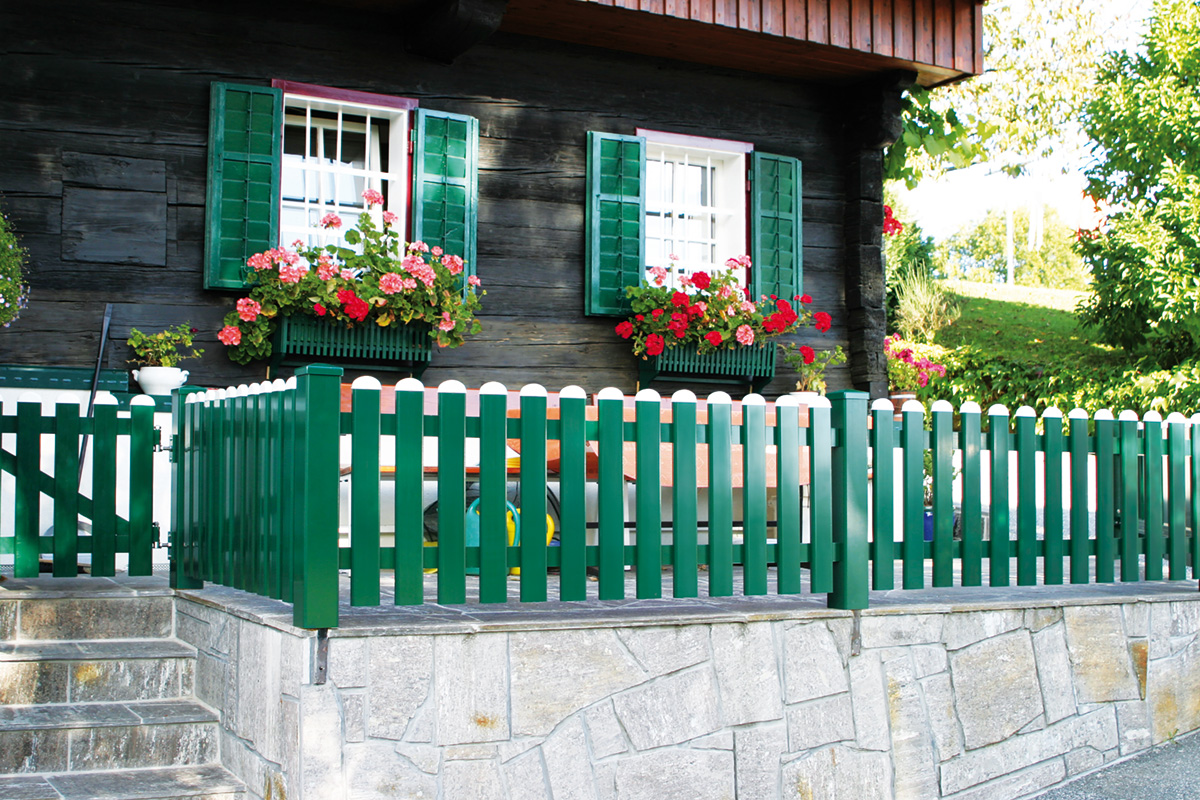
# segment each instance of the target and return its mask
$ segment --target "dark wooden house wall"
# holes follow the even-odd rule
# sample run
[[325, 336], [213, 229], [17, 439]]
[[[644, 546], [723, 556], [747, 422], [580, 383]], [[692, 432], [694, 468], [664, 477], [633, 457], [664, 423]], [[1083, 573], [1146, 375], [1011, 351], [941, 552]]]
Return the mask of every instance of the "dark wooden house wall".
[[[846, 146], [855, 95], [837, 88], [499, 33], [447, 66], [404, 54], [392, 25], [368, 15], [297, 8], [290, 19], [270, 10], [207, 11], [207, 4], [45, 0], [0, 6], [0, 28], [7, 32], [0, 57], [6, 87], [0, 96], [0, 200], [30, 252], [30, 305], [13, 327], [0, 331], [0, 363], [84, 366], [94, 364], [104, 306], [114, 304], [112, 338], [104, 355], [105, 366], [121, 367], [131, 354], [125, 342], [130, 327], [157, 329], [187, 320], [200, 329], [206, 357], [190, 364], [193, 384], [220, 385], [264, 379], [264, 364], [239, 367], [228, 360], [214, 334], [237, 296], [201, 288], [209, 86], [212, 81], [263, 83], [276, 78], [417, 98], [423, 106], [474, 115], [480, 122], [478, 273], [485, 286], [483, 332], [459, 349], [437, 351], [426, 382], [455, 378], [473, 387], [494, 379], [512, 386], [538, 381], [553, 390], [575, 382], [591, 392], [610, 385], [633, 390], [637, 367], [626, 343], [613, 333], [614, 319], [583, 316], [585, 138], [588, 130], [632, 133], [637, 126], [754, 142], [763, 151], [798, 156], [804, 163], [804, 287], [836, 320], [829, 334], [804, 333], [800, 339], [825, 348], [862, 336], [864, 314], [882, 332], [881, 298], [855, 296], [854, 329], [847, 317], [846, 163], [858, 163], [858, 145]], [[855, 196], [855, 224], [877, 231], [876, 206]], [[881, 374], [860, 359], [854, 383], [878, 391]], [[849, 386], [851, 370], [842, 368], [833, 375], [833, 388]], [[791, 389], [783, 370], [767, 394]]]

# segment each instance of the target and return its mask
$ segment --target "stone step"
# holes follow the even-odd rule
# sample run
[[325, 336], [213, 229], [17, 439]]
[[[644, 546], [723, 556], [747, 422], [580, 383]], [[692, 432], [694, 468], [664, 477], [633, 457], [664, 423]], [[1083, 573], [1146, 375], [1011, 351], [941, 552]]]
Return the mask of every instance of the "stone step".
[[196, 649], [176, 639], [133, 639], [129, 640], [0, 642], [0, 705], [63, 703], [119, 702], [189, 697], [192, 693]]
[[177, 699], [106, 703], [0, 706], [0, 774], [31, 773], [54, 773], [151, 767], [196, 766], [219, 761], [217, 714], [206, 706], [193, 700]]
[[245, 788], [232, 774], [216, 764], [200, 766], [124, 770], [112, 772], [87, 772], [39, 775], [0, 776], [0, 798], [11, 800], [242, 800]]
[[173, 634], [174, 602], [170, 594], [110, 595], [82, 596], [69, 592], [43, 593], [5, 591], [0, 594], [0, 642], [32, 641], [71, 641], [87, 639], [152, 639], [169, 637]]

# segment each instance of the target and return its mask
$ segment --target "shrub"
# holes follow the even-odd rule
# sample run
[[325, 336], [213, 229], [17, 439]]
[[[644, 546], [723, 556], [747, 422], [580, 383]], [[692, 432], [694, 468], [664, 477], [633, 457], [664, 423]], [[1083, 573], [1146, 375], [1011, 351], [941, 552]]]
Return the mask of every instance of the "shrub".
[[20, 245], [8, 219], [0, 213], [0, 326], [7, 327], [16, 320], [27, 302], [28, 286], [24, 284], [24, 268], [28, 254]]

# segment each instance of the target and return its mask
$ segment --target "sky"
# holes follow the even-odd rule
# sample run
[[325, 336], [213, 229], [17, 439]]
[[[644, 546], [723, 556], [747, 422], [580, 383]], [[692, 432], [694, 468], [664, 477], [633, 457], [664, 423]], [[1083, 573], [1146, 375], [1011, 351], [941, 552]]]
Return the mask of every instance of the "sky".
[[[925, 180], [913, 191], [900, 193], [901, 200], [909, 213], [926, 234], [940, 241], [982, 220], [989, 210], [1045, 206], [1054, 208], [1070, 228], [1092, 227], [1096, 219], [1094, 205], [1082, 195], [1086, 184], [1084, 173], [1088, 160], [1086, 152], [1059, 155], [1051, 161], [1036, 162], [1030, 165], [1027, 175], [1015, 179], [998, 172], [991, 165], [982, 164], [963, 170], [952, 171], [935, 180]], [[1136, 47], [1150, 9], [1151, 0], [1098, 0], [1097, 7], [1104, 21], [1105, 48], [1109, 50]]]

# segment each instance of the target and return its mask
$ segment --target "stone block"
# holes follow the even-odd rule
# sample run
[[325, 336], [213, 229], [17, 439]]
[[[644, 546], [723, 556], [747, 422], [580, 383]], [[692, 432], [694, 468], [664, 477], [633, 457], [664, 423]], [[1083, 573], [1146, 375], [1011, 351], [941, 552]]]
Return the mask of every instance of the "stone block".
[[948, 662], [946, 648], [942, 645], [921, 645], [910, 648], [911, 655], [913, 660], [916, 677], [920, 679], [932, 675], [948, 671]]
[[1150, 708], [1153, 743], [1159, 744], [1177, 735], [1200, 728], [1200, 640], [1196, 640], [1179, 654], [1150, 662], [1146, 697]]
[[784, 701], [789, 704], [846, 692], [849, 687], [845, 665], [832, 635], [824, 624], [818, 622], [796, 625], [783, 630], [783, 646], [785, 686]]
[[407, 759], [421, 771], [431, 775], [437, 775], [441, 769], [442, 749], [435, 746], [422, 744], [399, 743], [395, 745], [395, 752], [400, 756]]
[[1032, 636], [1033, 645], [1046, 722], [1051, 724], [1077, 713], [1071, 667], [1064, 626], [1056, 624], [1041, 629]]
[[280, 692], [291, 697], [299, 697], [300, 686], [309, 682], [311, 673], [309, 662], [310, 653], [314, 650], [315, 639], [308, 637], [302, 637], [285, 634], [280, 634]]
[[782, 723], [775, 722], [738, 729], [733, 737], [736, 769], [736, 796], [743, 798], [777, 798], [781, 772], [781, 765], [784, 754], [788, 751], [788, 728]]
[[795, 753], [815, 749], [831, 743], [849, 741], [855, 738], [852, 706], [849, 692], [788, 706], [786, 711], [788, 742], [788, 751]]
[[782, 796], [786, 800], [851, 800], [890, 800], [894, 797], [932, 797], [937, 795], [927, 794], [918, 795], [894, 793], [892, 775], [887, 755], [883, 753], [857, 751], [842, 745], [834, 745], [783, 765]]
[[500, 774], [499, 765], [493, 760], [465, 760], [463, 761], [447, 761], [443, 771], [443, 796], [447, 798], [470, 798], [474, 800], [505, 800]]
[[642, 750], [685, 742], [711, 733], [722, 727], [714, 678], [711, 668], [704, 666], [665, 676], [615, 696], [613, 701], [616, 714], [635, 749]]
[[837, 648], [843, 664], [847, 662], [852, 655], [853, 647], [852, 640], [855, 635], [855, 625], [853, 620], [845, 617], [824, 620], [825, 626], [829, 631]]
[[509, 656], [511, 665], [512, 735], [517, 736], [545, 736], [568, 716], [600, 700], [645, 681], [646, 672], [610, 628], [590, 630], [514, 633], [509, 636]]
[[1171, 615], [1171, 623], [1169, 634], [1172, 638], [1193, 638], [1200, 632], [1200, 600], [1188, 600], [1184, 601], [1176, 601], [1169, 604]]
[[356, 743], [365, 741], [365, 694], [358, 692], [343, 692], [340, 696], [345, 729], [345, 738], [347, 742]]
[[861, 621], [861, 639], [863, 649], [908, 646], [916, 644], [938, 643], [942, 641], [944, 614], [882, 613], [868, 613], [863, 614]]
[[583, 723], [580, 715], [563, 722], [544, 742], [541, 749], [545, 762], [551, 796], [573, 798], [580, 800], [596, 800], [595, 781], [591, 766]]
[[283, 783], [288, 792], [295, 788], [298, 795], [301, 780], [300, 756], [301, 718], [301, 704], [298, 698], [285, 698], [281, 702], [281, 714], [282, 730], [280, 734], [280, 743], [283, 756], [280, 763]]
[[144, 597], [39, 599], [21, 600], [20, 635], [24, 639], [47, 640], [120, 639], [163, 638], [172, 635], [174, 611], [173, 598], [166, 596]]
[[730, 750], [734, 750], [734, 734], [732, 730], [722, 730], [710, 735], [692, 740], [689, 744], [690, 747], [698, 749], [709, 749]]
[[264, 758], [277, 763], [281, 757], [279, 744], [280, 712], [281, 639], [282, 633], [253, 622], [241, 621], [238, 633], [238, 658], [235, 668], [237, 687], [237, 713], [235, 731], [240, 737], [251, 743]]
[[617, 631], [617, 636], [633, 655], [649, 676], [657, 676], [681, 670], [710, 659], [708, 627], [700, 625], [675, 626], [642, 628], [628, 628]]
[[686, 798], [690, 800], [727, 800], [736, 796], [734, 752], [712, 750], [663, 749], [653, 751], [622, 760], [615, 772], [615, 796], [623, 800], [663, 800], [667, 798]]
[[200, 651], [197, 656], [195, 664], [195, 695], [199, 700], [216, 709], [223, 711], [229, 703], [226, 695], [227, 679], [226, 671], [229, 667], [224, 660], [205, 651]]
[[1037, 632], [1048, 626], [1058, 623], [1062, 618], [1062, 608], [1032, 608], [1025, 611], [1025, 617], [1024, 626], [1032, 632]]
[[[431, 800], [439, 796], [436, 776], [428, 774], [415, 766], [411, 761], [398, 755], [388, 742], [375, 741], [347, 746], [345, 750], [345, 787], [337, 787], [336, 793], [311, 795], [306, 793], [303, 797], [338, 798], [348, 796], [357, 800], [393, 800], [397, 798], [427, 798]], [[445, 795], [467, 797], [484, 796], [468, 793], [461, 795]], [[490, 786], [496, 786], [498, 782], [493, 775]]]
[[965, 748], [969, 750], [998, 742], [1008, 737], [1042, 714], [1043, 706], [1031, 638], [1025, 629], [978, 642], [963, 649], [951, 653], [950, 660], [956, 695], [956, 703], [962, 727]]
[[956, 714], [953, 688], [948, 672], [928, 677], [920, 682], [926, 706], [937, 759], [943, 762], [960, 754], [963, 749], [963, 739]]
[[179, 697], [181, 681], [180, 673], [184, 663], [191, 663], [189, 659], [164, 658], [160, 659], [129, 659], [75, 662], [69, 672], [71, 702], [109, 702], [160, 699]]
[[16, 637], [18, 601], [8, 600], [10, 601], [0, 601], [0, 642], [13, 640]]
[[206, 763], [217, 760], [219, 751], [217, 725], [210, 723], [197, 724], [147, 725], [135, 727], [104, 727], [75, 729], [68, 732], [70, 743], [69, 771], [77, 771], [170, 766]]
[[502, 770], [507, 791], [505, 800], [552, 800], [545, 778], [545, 769], [540, 748], [534, 748], [504, 764]]
[[1127, 701], [1115, 704], [1117, 709], [1117, 721], [1121, 755], [1123, 756], [1147, 749], [1152, 745], [1152, 733], [1150, 723], [1148, 703], [1141, 701]]
[[855, 729], [855, 741], [857, 748], [865, 750], [885, 751], [890, 749], [888, 706], [886, 683], [882, 662], [877, 652], [869, 652], [850, 659], [848, 663]]
[[1144, 638], [1149, 637], [1150, 629], [1150, 616], [1152, 605], [1158, 604], [1140, 603], [1129, 603], [1121, 606], [1124, 619], [1124, 625], [1127, 637]]
[[933, 752], [932, 733], [924, 708], [911, 659], [902, 657], [884, 661], [893, 763], [892, 790], [900, 798], [937, 796], [937, 763]]
[[426, 701], [432, 687], [433, 637], [423, 636], [370, 638], [369, 668], [370, 672], [367, 695], [367, 732], [369, 736], [397, 740], [405, 738], [405, 732], [417, 711]]
[[783, 716], [782, 708], [780, 678], [771, 625], [763, 623], [715, 625], [711, 627], [713, 658], [723, 721], [729, 726], [779, 719]]
[[629, 751], [629, 747], [611, 702], [603, 702], [583, 712], [593, 755], [597, 760]]
[[976, 611], [947, 614], [944, 629], [944, 642], [947, 649], [953, 651], [969, 646], [985, 639], [993, 638], [1021, 627], [1024, 621], [1024, 612], [1020, 610], [1000, 610], [996, 611]]
[[1068, 776], [1074, 776], [1098, 768], [1106, 762], [1103, 754], [1089, 747], [1082, 747], [1067, 753], [1065, 759]]
[[1003, 777], [955, 796], [955, 800], [996, 800], [1000, 798], [1024, 797], [1052, 786], [1064, 780], [1068, 774], [1063, 758], [1056, 758]]
[[300, 725], [300, 768], [303, 798], [339, 798], [344, 791], [343, 756], [343, 727], [336, 690], [331, 684], [306, 686], [301, 690]]
[[15, 705], [57, 703], [64, 703], [68, 701], [68, 683], [69, 671], [67, 662], [55, 661], [19, 661], [17, 662], [0, 662], [0, 705]]
[[20, 773], [51, 772], [62, 772], [68, 770], [69, 731], [59, 729], [6, 730], [0, 727], [0, 775]]
[[364, 638], [346, 638], [336, 637], [329, 640], [328, 680], [339, 688], [359, 688], [367, 686], [370, 674], [370, 641]]
[[1124, 630], [1120, 608], [1116, 606], [1085, 606], [1064, 608], [1067, 643], [1075, 686], [1075, 695], [1078, 703], [1097, 703], [1140, 699], [1139, 687]]
[[502, 634], [435, 637], [434, 662], [438, 669], [436, 682], [437, 740], [442, 745], [501, 741], [509, 738], [510, 728], [508, 687], [509, 682], [506, 635]]

